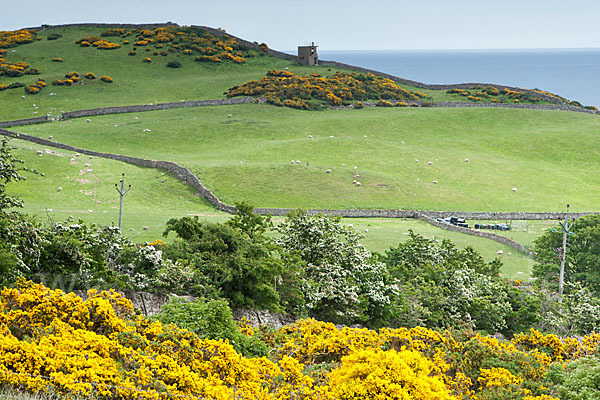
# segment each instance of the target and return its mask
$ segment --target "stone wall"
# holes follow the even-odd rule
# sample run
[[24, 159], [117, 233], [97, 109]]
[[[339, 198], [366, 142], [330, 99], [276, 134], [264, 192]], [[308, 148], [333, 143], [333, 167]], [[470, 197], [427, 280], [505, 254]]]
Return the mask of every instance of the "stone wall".
[[254, 103], [258, 102], [258, 100], [252, 97], [236, 97], [238, 98], [233, 98], [210, 100], [182, 101], [178, 102], [137, 105], [110, 107], [106, 107], [90, 109], [71, 111], [62, 113], [62, 117], [63, 119], [112, 114], [139, 112], [162, 110], [189, 107], [214, 106]]
[[8, 121], [0, 121], [0, 128], [8, 127], [13, 126], [21, 126], [34, 124], [50, 122], [52, 120], [47, 117], [48, 116], [43, 116], [41, 117], [40, 117], [24, 119]]
[[222, 201], [207, 188], [200, 181], [190, 170], [175, 163], [168, 161], [157, 161], [122, 155], [92, 151], [32, 136], [2, 129], [0, 129], [0, 135], [11, 137], [18, 139], [25, 140], [43, 145], [88, 155], [120, 161], [143, 167], [154, 168], [160, 168], [172, 173], [175, 177], [196, 189], [202, 197], [206, 198], [214, 207], [222, 211], [230, 213], [236, 213], [235, 207], [228, 205]]
[[[351, 218], [418, 218], [425, 216], [434, 219], [440, 218], [455, 217], [471, 220], [556, 220], [565, 218], [565, 213], [555, 212], [481, 212], [447, 211], [407, 210], [398, 209], [394, 210], [382, 209], [312, 209], [307, 212], [312, 215], [321, 214]], [[255, 208], [255, 213], [263, 215], [283, 216], [294, 209], [284, 208]], [[596, 214], [600, 214], [600, 212], [584, 212], [580, 213], [569, 213], [569, 216], [576, 219], [586, 215]]]
[[507, 245], [531, 256], [535, 255], [532, 251], [521, 244], [507, 237], [490, 232], [461, 227], [446, 223], [440, 222], [426, 215], [419, 215], [417, 218], [441, 229], [453, 231], [476, 236], [491, 239], [503, 244]]

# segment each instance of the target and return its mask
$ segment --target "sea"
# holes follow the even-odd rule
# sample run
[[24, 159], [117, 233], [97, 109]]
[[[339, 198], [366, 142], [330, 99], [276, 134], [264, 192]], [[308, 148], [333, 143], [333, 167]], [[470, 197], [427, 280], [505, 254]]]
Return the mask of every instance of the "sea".
[[585, 105], [600, 106], [600, 49], [520, 49], [518, 50], [432, 50], [410, 51], [347, 51], [319, 50], [319, 59], [324, 60], [332, 60], [379, 71], [403, 78], [431, 84], [470, 83], [489, 83], [533, 89], [535, 88], [555, 93], [570, 100], [575, 100]]

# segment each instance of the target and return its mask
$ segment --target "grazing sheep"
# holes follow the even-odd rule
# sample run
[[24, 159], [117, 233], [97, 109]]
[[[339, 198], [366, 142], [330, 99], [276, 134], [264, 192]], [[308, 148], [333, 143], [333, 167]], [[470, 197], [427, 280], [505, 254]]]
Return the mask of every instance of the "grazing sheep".
[[58, 187], [57, 190], [59, 192], [61, 192], [63, 190], [62, 187]]
[[48, 139], [51, 140], [53, 139], [53, 136], [49, 136]]
[[498, 255], [502, 255], [503, 254], [503, 250], [498, 250], [496, 254]]
[[87, 123], [91, 122], [91, 119], [86, 119], [86, 122], [89, 122]]
[[37, 153], [39, 156], [42, 156], [43, 152], [40, 150], [38, 150]]
[[419, 162], [419, 160], [417, 159], [415, 159], [415, 162]]
[[357, 186], [361, 186], [361, 183], [357, 181], [355, 184]]
[[295, 160], [291, 160], [290, 164], [291, 162], [291, 164], [295, 164]]
[[435, 180], [431, 182], [434, 184], [438, 184], [438, 182], [439, 181]]
[[428, 163], [428, 165], [432, 165], [433, 164], [430, 160]]
[[313, 138], [313, 136], [312, 135], [308, 135], [308, 138]]
[[517, 188], [515, 187], [511, 189], [513, 190], [511, 191], [516, 192], [517, 190]]
[[302, 161], [298, 160], [297, 159], [296, 164], [301, 164], [301, 162]]
[[463, 161], [466, 163], [470, 162], [469, 161], [469, 159], [467, 158]]
[[331, 173], [331, 169], [328, 169], [324, 172], [328, 173]]

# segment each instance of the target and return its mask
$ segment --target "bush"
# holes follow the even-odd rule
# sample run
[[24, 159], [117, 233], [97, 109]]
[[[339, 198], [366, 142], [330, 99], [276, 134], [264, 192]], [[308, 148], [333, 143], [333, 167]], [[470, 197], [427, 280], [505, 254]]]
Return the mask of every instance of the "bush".
[[29, 94], [38, 94], [41, 89], [41, 87], [37, 85], [29, 85], [25, 87], [25, 92]]
[[63, 62], [63, 59], [62, 58], [54, 57], [56, 58], [52, 58], [51, 61], [54, 62]]
[[179, 327], [195, 333], [201, 338], [205, 338], [217, 340], [222, 339], [227, 339], [235, 350], [246, 356], [263, 356], [267, 354], [267, 346], [256, 338], [245, 336], [238, 330], [232, 316], [231, 310], [226, 301], [222, 299], [214, 300], [198, 299], [192, 302], [186, 302], [182, 299], [174, 298], [161, 307], [161, 312], [154, 317], [164, 324], [173, 323]]
[[108, 83], [113, 83], [113, 79], [111, 77], [107, 76], [102, 76], [101, 79], [101, 81]]
[[381, 99], [376, 103], [377, 108], [378, 107], [392, 107], [395, 105], [389, 101]]
[[128, 55], [130, 56], [134, 56], [136, 55], [136, 51], [133, 50], [129, 52]]
[[96, 75], [94, 73], [90, 72], [89, 72], [85, 74], [85, 78], [88, 79], [92, 79], [90, 80], [96, 79]]
[[148, 57], [146, 57], [142, 60], [147, 63], [148, 63], [152, 62], [152, 58]]
[[364, 104], [363, 103], [359, 101], [360, 102], [356, 102], [353, 104], [353, 108], [356, 109], [360, 109], [364, 108]]
[[26, 69], [24, 72], [26, 75], [39, 75], [41, 73], [40, 69], [31, 67], [33, 68]]
[[166, 66], [170, 68], [181, 68], [182, 66], [183, 65], [179, 62], [174, 60], [170, 61], [169, 61]]

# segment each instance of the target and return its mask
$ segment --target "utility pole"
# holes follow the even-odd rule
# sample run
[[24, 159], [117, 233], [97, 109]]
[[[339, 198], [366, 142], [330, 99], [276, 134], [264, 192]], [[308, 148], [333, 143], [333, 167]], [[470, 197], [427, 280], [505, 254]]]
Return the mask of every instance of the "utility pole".
[[125, 179], [124, 177], [124, 173], [122, 173], [122, 178], [120, 181], [121, 185], [119, 190], [118, 184], [115, 183], [115, 189], [119, 192], [120, 196], [120, 203], [119, 224], [119, 239], [123, 238], [122, 237], [122, 221], [123, 203], [123, 199], [125, 195], [131, 188], [131, 184], [129, 184], [127, 190], [124, 190], [124, 183]]
[[559, 302], [562, 302], [562, 298], [564, 285], [564, 274], [567, 245], [567, 236], [571, 234], [570, 230], [574, 223], [574, 221], [569, 224], [569, 204], [567, 204], [567, 210], [564, 223], [560, 222], [559, 223], [561, 226], [563, 233], [563, 239], [561, 257], [561, 263], [559, 279]]

